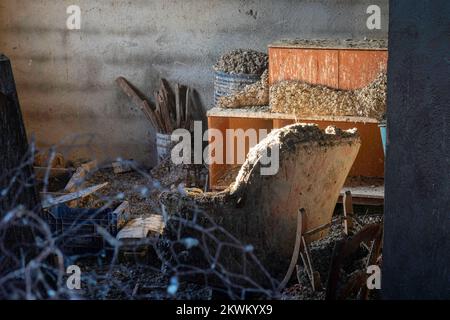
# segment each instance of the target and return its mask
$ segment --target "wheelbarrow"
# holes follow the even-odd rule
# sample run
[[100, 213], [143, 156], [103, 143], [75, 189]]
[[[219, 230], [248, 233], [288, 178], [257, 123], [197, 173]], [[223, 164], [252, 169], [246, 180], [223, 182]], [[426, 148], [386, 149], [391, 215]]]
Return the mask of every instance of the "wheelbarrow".
[[[251, 150], [234, 183], [226, 191], [215, 193], [187, 193], [183, 195], [171, 192], [163, 194], [161, 198], [169, 217], [191, 211], [204, 210], [222, 228], [242, 243], [251, 245], [253, 253], [264, 268], [252, 266], [251, 261], [242, 258], [243, 253], [230, 245], [226, 251], [222, 245], [219, 249], [210, 249], [207, 254], [214, 255], [220, 250], [220, 258], [214, 261], [233, 274], [243, 274], [262, 286], [273, 287], [275, 282], [277, 287], [283, 286], [290, 276], [295, 265], [292, 261], [301, 248], [299, 239], [307, 243], [327, 236], [335, 206], [342, 188], [359, 150], [361, 142], [356, 130], [342, 131], [331, 126], [324, 131], [314, 125], [294, 124], [271, 132], [268, 136]], [[279, 171], [273, 175], [261, 175], [263, 153], [279, 147]], [[216, 237], [213, 242], [218, 242], [222, 238]]]

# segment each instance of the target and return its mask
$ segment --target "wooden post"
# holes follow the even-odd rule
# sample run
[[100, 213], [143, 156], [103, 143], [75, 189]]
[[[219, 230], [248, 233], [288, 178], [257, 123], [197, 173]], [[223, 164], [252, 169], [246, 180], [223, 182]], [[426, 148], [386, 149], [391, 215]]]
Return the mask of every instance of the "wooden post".
[[450, 27], [450, 2], [446, 0], [399, 0], [390, 2], [389, 53], [387, 122], [388, 134], [387, 140], [385, 216], [382, 281], [382, 295], [384, 299], [449, 299], [450, 251], [449, 235], [450, 231], [450, 142], [449, 138], [450, 108], [450, 79], [449, 75], [450, 61], [449, 57], [450, 45], [448, 34]]
[[9, 211], [20, 205], [39, 214], [41, 210], [40, 200], [35, 185], [33, 170], [33, 163], [34, 155], [30, 154], [26, 134], [10, 61], [6, 56], [0, 54], [0, 169], [0, 191], [5, 193], [5, 195], [0, 195], [0, 215], [4, 214]]
[[351, 191], [346, 191], [343, 198], [343, 202], [344, 222], [343, 221], [344, 227], [344, 232], [347, 236], [351, 233], [353, 226], [353, 213], [354, 215], [353, 209], [352, 196]]

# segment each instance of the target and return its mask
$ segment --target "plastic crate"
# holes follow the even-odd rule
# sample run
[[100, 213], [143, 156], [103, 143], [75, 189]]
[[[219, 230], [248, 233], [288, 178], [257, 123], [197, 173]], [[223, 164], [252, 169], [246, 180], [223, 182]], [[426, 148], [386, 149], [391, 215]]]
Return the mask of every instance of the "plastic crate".
[[104, 236], [97, 231], [97, 227], [101, 227], [107, 231], [112, 237], [116, 236], [119, 230], [119, 226], [128, 218], [122, 213], [117, 213], [110, 209], [89, 209], [71, 208], [65, 205], [58, 205], [46, 211], [45, 218], [51, 229], [53, 236], [58, 237], [58, 244], [64, 252], [70, 253], [89, 252], [97, 252], [110, 246]]

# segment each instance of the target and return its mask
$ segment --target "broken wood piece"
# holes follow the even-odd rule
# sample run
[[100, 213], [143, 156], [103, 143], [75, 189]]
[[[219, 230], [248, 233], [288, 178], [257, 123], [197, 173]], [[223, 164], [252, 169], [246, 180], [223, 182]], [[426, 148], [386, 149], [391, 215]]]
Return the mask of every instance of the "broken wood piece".
[[154, 214], [146, 218], [138, 218], [131, 221], [123, 228], [119, 232], [116, 237], [117, 240], [136, 239], [143, 239], [153, 235], [157, 236], [163, 233], [164, 227], [164, 221], [163, 216]]
[[161, 90], [155, 93], [155, 100], [157, 101], [158, 105], [158, 109], [159, 111], [165, 127], [166, 129], [166, 133], [171, 133], [173, 130], [175, 125], [175, 121], [173, 120], [172, 119], [170, 114], [168, 102], [165, 97]]
[[81, 165], [82, 168], [87, 172], [89, 172], [97, 168], [98, 168], [98, 164], [97, 160], [93, 160], [93, 161], [88, 162]]
[[175, 96], [169, 83], [166, 79], [162, 78], [161, 81], [161, 89], [162, 96], [166, 104], [167, 109], [169, 113], [170, 119], [172, 123], [173, 128], [174, 127], [176, 122], [176, 103], [175, 105], [176, 100]]
[[191, 95], [191, 89], [189, 88], [187, 88], [186, 93], [185, 112], [185, 118], [186, 118], [184, 126], [185, 129], [190, 130], [191, 128], [192, 114]]
[[186, 92], [187, 87], [179, 84], [176, 84], [176, 91], [175, 95], [176, 103], [176, 124], [177, 128], [181, 128], [184, 127], [184, 124], [187, 119], [185, 118], [185, 114]]
[[[379, 223], [375, 223], [364, 226], [362, 230], [361, 230], [350, 238], [340, 240], [335, 243], [328, 276], [326, 296], [326, 300], [334, 300], [338, 298], [338, 292], [340, 276], [340, 271], [346, 258], [358, 250], [363, 242], [368, 243], [375, 241], [374, 247], [369, 256], [369, 265], [375, 264], [381, 251], [382, 243], [382, 225]], [[361, 299], [367, 299], [367, 286], [363, 286], [361, 289]]]
[[113, 171], [116, 174], [126, 173], [134, 170], [132, 166], [131, 161], [117, 161], [112, 163]]
[[130, 209], [130, 205], [128, 201], [123, 201], [113, 212], [113, 214], [120, 218], [119, 219], [117, 223], [118, 228], [122, 228], [127, 223], [131, 213]]
[[146, 117], [152, 125], [157, 132], [162, 129], [159, 127], [154, 110], [149, 103], [146, 98], [123, 77], [116, 78], [116, 82], [122, 90], [132, 101], [137, 107], [141, 109]]
[[160, 92], [161, 91], [156, 91], [155, 94], [155, 99], [157, 106], [156, 110], [158, 115], [161, 120], [164, 129], [163, 133], [171, 133], [173, 129], [172, 126], [169, 113], [165, 102]]
[[78, 188], [83, 182], [86, 175], [92, 170], [97, 168], [97, 162], [98, 161], [94, 160], [81, 165], [81, 166], [77, 168], [77, 169], [71, 178], [66, 185], [64, 189], [65, 192], [76, 192]]
[[79, 191], [75, 192], [56, 198], [49, 197], [43, 201], [42, 206], [45, 209], [55, 206], [73, 201], [73, 200], [82, 199], [94, 193], [108, 185], [108, 182], [102, 184], [93, 186]]
[[352, 232], [353, 226], [353, 211], [352, 196], [351, 191], [346, 191], [344, 195], [343, 201], [344, 223], [343, 221], [344, 228], [344, 232], [347, 236], [348, 235]]
[[148, 119], [151, 123], [154, 129], [159, 132], [159, 130], [160, 132], [162, 127], [161, 122], [154, 110], [148, 102], [144, 100], [141, 107], [142, 110]]
[[86, 170], [82, 167], [79, 167], [72, 176], [68, 183], [67, 184], [64, 189], [64, 191], [69, 192], [75, 192], [78, 188], [78, 186], [82, 184], [83, 181], [86, 174]]
[[143, 100], [145, 100], [143, 96], [137, 92], [137, 91], [124, 77], [120, 77], [115, 80], [118, 85], [122, 90], [133, 102], [136, 106], [140, 107], [142, 103]]

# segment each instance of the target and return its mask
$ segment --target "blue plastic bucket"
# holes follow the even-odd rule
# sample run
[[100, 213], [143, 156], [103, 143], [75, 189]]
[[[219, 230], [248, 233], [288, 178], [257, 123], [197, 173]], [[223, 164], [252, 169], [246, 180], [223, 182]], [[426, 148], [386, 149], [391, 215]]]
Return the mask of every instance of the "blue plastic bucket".
[[218, 71], [215, 71], [215, 77], [214, 86], [215, 90], [214, 95], [214, 101], [216, 106], [220, 97], [229, 96], [238, 92], [245, 88], [247, 86], [255, 83], [260, 80], [260, 75], [242, 74], [231, 74]]
[[381, 135], [382, 141], [383, 146], [384, 154], [386, 154], [386, 145], [387, 133], [387, 129], [386, 122], [383, 122], [379, 124], [380, 131]]

